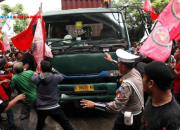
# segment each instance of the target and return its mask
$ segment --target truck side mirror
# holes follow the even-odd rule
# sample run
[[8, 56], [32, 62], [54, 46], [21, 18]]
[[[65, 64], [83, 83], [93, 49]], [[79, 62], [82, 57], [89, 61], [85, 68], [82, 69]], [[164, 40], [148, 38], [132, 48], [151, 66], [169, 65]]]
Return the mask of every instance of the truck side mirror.
[[131, 13], [129, 14], [131, 19], [135, 22], [136, 22], [136, 18], [135, 18], [134, 14]]

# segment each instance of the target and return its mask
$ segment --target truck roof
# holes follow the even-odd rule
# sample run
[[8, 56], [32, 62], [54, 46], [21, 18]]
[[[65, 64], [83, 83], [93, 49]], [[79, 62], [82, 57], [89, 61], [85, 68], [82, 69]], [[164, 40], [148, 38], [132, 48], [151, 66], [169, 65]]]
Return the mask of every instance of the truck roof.
[[63, 10], [59, 9], [46, 12], [42, 14], [43, 17], [56, 15], [71, 14], [76, 14], [87, 13], [102, 12], [117, 12], [117, 9], [115, 8], [82, 8], [84, 9], [80, 8], [82, 9], [77, 9]]

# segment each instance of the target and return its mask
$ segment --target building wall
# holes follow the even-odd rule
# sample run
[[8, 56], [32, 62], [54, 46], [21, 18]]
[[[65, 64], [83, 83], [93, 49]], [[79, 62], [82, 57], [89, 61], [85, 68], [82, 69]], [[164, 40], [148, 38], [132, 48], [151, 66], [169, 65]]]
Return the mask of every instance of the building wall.
[[[104, 0], [61, 0], [62, 4], [62, 10], [72, 9], [85, 8], [92, 8], [105, 7], [104, 2]], [[109, 0], [109, 8], [111, 5], [111, 0]]]

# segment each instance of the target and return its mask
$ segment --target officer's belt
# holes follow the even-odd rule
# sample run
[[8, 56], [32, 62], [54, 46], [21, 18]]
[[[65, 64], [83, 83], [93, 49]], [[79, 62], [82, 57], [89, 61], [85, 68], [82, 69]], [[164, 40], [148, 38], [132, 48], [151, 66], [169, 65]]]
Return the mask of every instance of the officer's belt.
[[[141, 113], [142, 111], [143, 110], [139, 110], [137, 111], [133, 111], [132, 113], [133, 115], [137, 115]], [[123, 110], [120, 112], [124, 114], [126, 112]]]

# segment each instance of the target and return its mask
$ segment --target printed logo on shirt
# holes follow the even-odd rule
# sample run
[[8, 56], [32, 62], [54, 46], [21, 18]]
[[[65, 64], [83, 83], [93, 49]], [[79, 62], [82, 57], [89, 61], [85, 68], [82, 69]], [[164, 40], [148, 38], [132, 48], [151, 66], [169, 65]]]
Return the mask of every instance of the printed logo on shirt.
[[123, 93], [123, 92], [121, 85], [117, 91], [117, 96], [115, 97], [120, 98], [122, 93]]
[[162, 130], [166, 130], [166, 126], [165, 128], [164, 126]]

